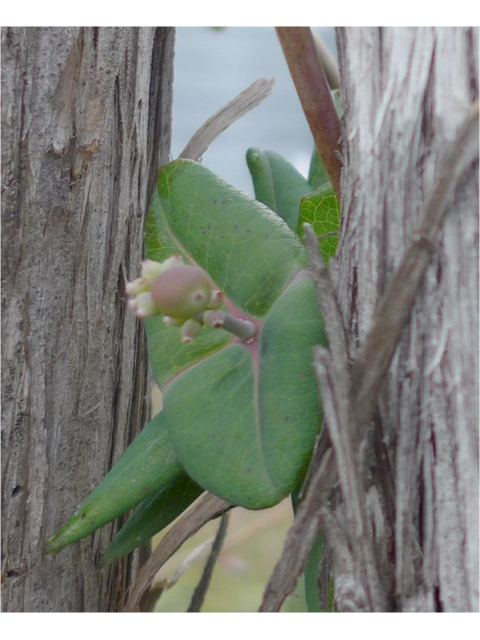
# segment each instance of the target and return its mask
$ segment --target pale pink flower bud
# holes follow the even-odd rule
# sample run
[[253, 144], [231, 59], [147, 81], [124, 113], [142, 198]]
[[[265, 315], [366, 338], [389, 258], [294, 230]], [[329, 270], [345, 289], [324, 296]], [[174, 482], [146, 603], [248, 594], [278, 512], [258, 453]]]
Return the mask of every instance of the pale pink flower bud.
[[189, 319], [182, 325], [181, 330], [182, 340], [184, 343], [188, 343], [192, 342], [199, 333], [202, 327], [200, 323], [193, 319]]
[[153, 300], [152, 296], [150, 292], [146, 292], [144, 293], [140, 293], [136, 298], [136, 313], [137, 317], [142, 318], [152, 317], [159, 314], [160, 312], [157, 308]]
[[151, 293], [156, 307], [164, 314], [173, 318], [186, 319], [192, 318], [203, 311], [210, 299], [213, 286], [209, 275], [200, 267], [193, 265], [182, 265], [168, 269], [158, 276], [153, 283]]
[[175, 267], [178, 267], [184, 265], [183, 257], [179, 254], [174, 254], [161, 263], [162, 267], [161, 273]]
[[215, 328], [219, 328], [223, 327], [224, 321], [225, 321], [226, 313], [222, 310], [206, 310], [203, 315], [203, 320], [205, 325]]
[[156, 277], [163, 271], [162, 263], [147, 259], [141, 262], [141, 278], [147, 280], [151, 284]]
[[166, 325], [170, 327], [179, 327], [183, 325], [184, 324], [184, 320], [183, 319], [179, 319], [173, 318], [169, 316], [165, 316], [164, 315], [163, 320]]
[[133, 281], [127, 282], [126, 287], [126, 293], [130, 295], [137, 295], [144, 292], [149, 291], [151, 287], [151, 282], [147, 279], [142, 277], [137, 279]]
[[214, 290], [213, 290], [211, 295], [210, 300], [207, 306], [210, 309], [220, 309], [224, 302], [224, 293], [221, 291], [216, 289]]

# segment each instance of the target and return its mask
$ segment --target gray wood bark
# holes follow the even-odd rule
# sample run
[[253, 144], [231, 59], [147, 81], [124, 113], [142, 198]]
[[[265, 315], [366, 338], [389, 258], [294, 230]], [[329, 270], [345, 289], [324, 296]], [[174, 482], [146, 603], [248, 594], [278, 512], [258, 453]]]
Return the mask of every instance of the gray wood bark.
[[[371, 437], [384, 458], [379, 468], [367, 468], [366, 483], [376, 561], [389, 609], [399, 611], [479, 611], [478, 508], [478, 282], [478, 200], [479, 184], [478, 161], [467, 173], [458, 188], [416, 303], [383, 385], [376, 422], [378, 431]], [[337, 36], [344, 105], [342, 194], [343, 198], [342, 238], [337, 260], [329, 262], [347, 331], [350, 357], [354, 358], [374, 321], [376, 309], [386, 284], [398, 267], [433, 188], [441, 150], [452, 140], [471, 103], [478, 99], [478, 28], [341, 28]], [[361, 594], [356, 594], [353, 579], [337, 566], [336, 595], [339, 608], [362, 609]]]
[[142, 255], [143, 224], [159, 165], [170, 159], [174, 28], [8, 28], [2, 29], [2, 526], [3, 611], [48, 612], [117, 611], [139, 564], [138, 555], [102, 569], [97, 562], [119, 524], [109, 525], [85, 540], [63, 550], [53, 559], [44, 555], [45, 540], [68, 518], [108, 471], [148, 419], [147, 369], [143, 328], [133, 315], [125, 313], [124, 278], [136, 276]]

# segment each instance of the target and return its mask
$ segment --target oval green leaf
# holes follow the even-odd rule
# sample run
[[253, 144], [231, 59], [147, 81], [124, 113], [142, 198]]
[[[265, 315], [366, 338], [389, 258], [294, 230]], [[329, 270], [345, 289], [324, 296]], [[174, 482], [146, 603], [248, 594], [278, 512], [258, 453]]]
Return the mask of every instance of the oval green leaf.
[[313, 346], [327, 343], [318, 309], [315, 289], [311, 278], [306, 278], [291, 285], [272, 307], [266, 317], [257, 342], [250, 345], [234, 344], [195, 365], [171, 383], [164, 396], [164, 413], [173, 445], [188, 474], [201, 486], [228, 501], [252, 509], [266, 508], [278, 502], [293, 490], [304, 474], [321, 421], [321, 411], [312, 363]]
[[202, 165], [193, 161], [181, 159], [165, 165], [160, 172], [158, 183], [160, 215], [164, 215], [171, 233], [180, 249], [209, 273], [214, 281], [230, 300], [248, 314], [257, 317], [262, 317], [272, 305], [293, 275], [308, 263], [306, 252], [295, 233], [267, 207], [223, 181]]
[[294, 232], [297, 228], [301, 198], [311, 192], [312, 188], [306, 180], [291, 163], [275, 152], [252, 147], [247, 150], [246, 158], [252, 179], [256, 199], [266, 205], [283, 219]]
[[316, 234], [319, 238], [319, 242], [323, 257], [327, 262], [330, 257], [335, 256], [339, 238], [340, 220], [340, 210], [336, 196], [330, 183], [328, 183], [303, 198], [301, 202], [299, 223], [297, 231], [299, 235], [303, 235], [303, 224], [308, 223], [312, 226]]

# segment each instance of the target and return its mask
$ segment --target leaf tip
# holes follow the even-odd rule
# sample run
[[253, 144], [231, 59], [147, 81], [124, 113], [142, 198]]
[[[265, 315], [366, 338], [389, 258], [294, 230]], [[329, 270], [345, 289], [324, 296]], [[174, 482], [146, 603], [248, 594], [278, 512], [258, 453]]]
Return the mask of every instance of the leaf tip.
[[65, 545], [63, 544], [59, 544], [57, 538], [57, 534], [52, 535], [47, 541], [45, 545], [45, 554], [51, 557], [55, 556]]

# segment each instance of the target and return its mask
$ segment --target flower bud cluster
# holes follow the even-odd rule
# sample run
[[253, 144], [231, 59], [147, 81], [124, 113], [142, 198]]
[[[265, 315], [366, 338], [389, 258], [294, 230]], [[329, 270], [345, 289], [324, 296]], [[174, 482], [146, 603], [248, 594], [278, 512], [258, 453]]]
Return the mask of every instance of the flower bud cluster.
[[195, 265], [186, 265], [180, 255], [173, 255], [162, 263], [149, 260], [142, 261], [140, 278], [126, 284], [126, 293], [132, 296], [128, 304], [138, 317], [143, 319], [163, 314], [166, 325], [174, 327], [180, 327], [183, 341], [188, 342], [193, 341], [200, 331], [204, 322], [203, 317], [204, 312], [208, 310], [219, 310], [223, 303], [223, 293], [215, 288], [208, 274], [202, 269]]

